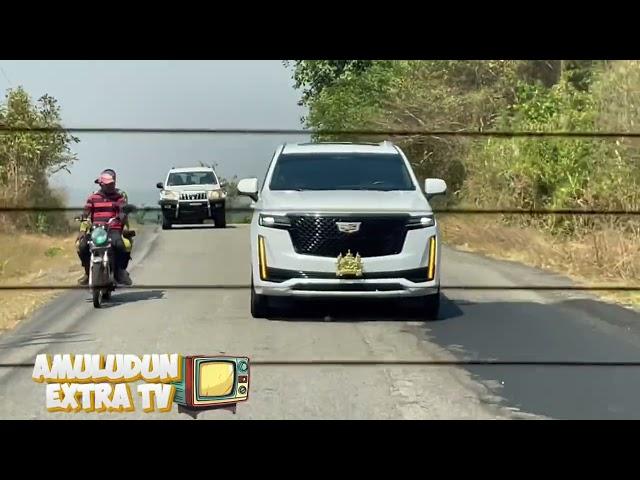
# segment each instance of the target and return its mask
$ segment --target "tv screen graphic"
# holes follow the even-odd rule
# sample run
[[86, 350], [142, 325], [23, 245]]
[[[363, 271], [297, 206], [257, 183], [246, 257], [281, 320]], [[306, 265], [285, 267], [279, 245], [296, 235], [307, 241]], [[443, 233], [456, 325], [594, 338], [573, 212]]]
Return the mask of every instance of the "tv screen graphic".
[[182, 357], [184, 374], [181, 381], [175, 383], [176, 389], [174, 401], [185, 410], [202, 410], [234, 405], [248, 399], [250, 370], [248, 357], [228, 356], [193, 355]]

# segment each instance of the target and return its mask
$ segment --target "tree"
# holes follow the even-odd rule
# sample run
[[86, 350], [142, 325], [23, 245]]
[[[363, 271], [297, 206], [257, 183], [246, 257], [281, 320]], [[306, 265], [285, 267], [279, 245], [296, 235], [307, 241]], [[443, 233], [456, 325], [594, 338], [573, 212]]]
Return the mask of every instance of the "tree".
[[238, 178], [235, 174], [231, 179], [221, 178], [221, 183], [226, 184], [224, 189], [227, 195], [227, 198], [230, 200], [234, 199], [238, 197], [238, 190], [237, 186], [238, 182]]
[[[307, 105], [327, 87], [332, 85], [339, 79], [358, 75], [367, 70], [374, 62], [370, 60], [294, 60], [294, 68], [293, 77], [296, 89], [302, 88], [302, 97], [299, 103], [301, 105]], [[286, 67], [290, 66], [291, 61], [284, 61]]]
[[[21, 131], [11, 132], [0, 132], [0, 203], [5, 205], [31, 207], [36, 206], [61, 206], [62, 200], [52, 192], [48, 185], [49, 176], [62, 170], [66, 170], [77, 159], [70, 146], [80, 140], [64, 131], [38, 132]], [[60, 108], [56, 99], [48, 95], [41, 96], [34, 105], [28, 93], [21, 87], [7, 91], [4, 104], [0, 104], [0, 125], [10, 128], [21, 129], [42, 128], [61, 129]], [[35, 222], [33, 214], [25, 218], [27, 225], [37, 223], [41, 231], [53, 217], [47, 220], [40, 214]]]

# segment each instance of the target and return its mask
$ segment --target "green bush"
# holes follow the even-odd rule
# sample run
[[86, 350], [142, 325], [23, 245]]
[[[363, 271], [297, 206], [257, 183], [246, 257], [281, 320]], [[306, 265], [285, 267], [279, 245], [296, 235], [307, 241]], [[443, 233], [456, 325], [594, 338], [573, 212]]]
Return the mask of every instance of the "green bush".
[[[535, 138], [492, 139], [477, 143], [467, 159], [467, 178], [461, 197], [472, 204], [489, 208], [509, 207], [527, 209], [567, 209], [614, 210], [638, 208], [638, 187], [640, 176], [636, 151], [611, 140], [580, 138], [543, 137]], [[517, 101], [498, 119], [502, 129], [525, 131], [596, 131], [606, 112], [598, 108], [601, 103], [595, 92], [578, 90], [570, 81], [564, 80], [550, 88], [521, 84], [517, 88]], [[602, 218], [582, 216], [547, 216], [543, 218], [518, 217], [518, 222], [532, 223], [556, 233], [578, 233], [602, 225]], [[619, 226], [629, 219], [608, 219], [606, 224]], [[601, 89], [605, 79], [600, 79], [595, 82]]]
[[[448, 130], [471, 131], [503, 130], [522, 131], [637, 131], [640, 123], [640, 61], [545, 61], [373, 61], [364, 68], [352, 69], [346, 74], [331, 61], [297, 61], [297, 86], [305, 89], [304, 104], [308, 106], [307, 127], [330, 129]], [[448, 201], [486, 208], [640, 210], [640, 142], [626, 138], [612, 139], [545, 137], [490, 138], [442, 137], [415, 134], [391, 139], [399, 143], [410, 158], [419, 177], [440, 176], [450, 185]], [[638, 221], [628, 218], [550, 215], [538, 218], [517, 216], [506, 221], [537, 226], [554, 233], [580, 234], [596, 228], [613, 227], [639, 231]], [[338, 137], [342, 140], [372, 140], [365, 138]], [[312, 86], [303, 84], [307, 78]]]

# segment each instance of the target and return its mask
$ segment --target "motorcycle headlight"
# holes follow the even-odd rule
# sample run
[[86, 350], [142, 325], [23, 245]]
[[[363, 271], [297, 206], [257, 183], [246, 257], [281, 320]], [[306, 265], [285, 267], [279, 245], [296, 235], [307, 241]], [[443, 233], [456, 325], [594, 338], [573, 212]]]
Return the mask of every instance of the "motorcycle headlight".
[[225, 197], [225, 193], [223, 191], [219, 190], [213, 190], [208, 192], [208, 199], [211, 200], [217, 200], [221, 199]]
[[429, 214], [427, 215], [423, 215], [411, 217], [410, 218], [407, 223], [407, 228], [412, 229], [416, 229], [429, 227], [435, 225], [435, 220], [433, 214]]
[[92, 231], [91, 235], [91, 239], [93, 243], [97, 246], [99, 246], [104, 245], [107, 241], [108, 236], [106, 230], [102, 228], [97, 228]]
[[178, 200], [179, 198], [179, 193], [174, 191], [170, 191], [164, 190], [160, 192], [161, 199], [166, 200]]

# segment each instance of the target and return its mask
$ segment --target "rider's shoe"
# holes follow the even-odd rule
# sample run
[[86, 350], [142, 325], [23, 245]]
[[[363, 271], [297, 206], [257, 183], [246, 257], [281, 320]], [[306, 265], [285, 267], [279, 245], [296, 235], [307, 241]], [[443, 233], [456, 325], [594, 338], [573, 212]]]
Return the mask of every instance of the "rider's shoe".
[[82, 277], [78, 279], [78, 285], [84, 286], [88, 285], [89, 281], [89, 275], [85, 273]]
[[132, 281], [127, 271], [123, 269], [119, 269], [116, 275], [116, 279], [119, 284], [125, 285], [129, 286], [132, 285]]

